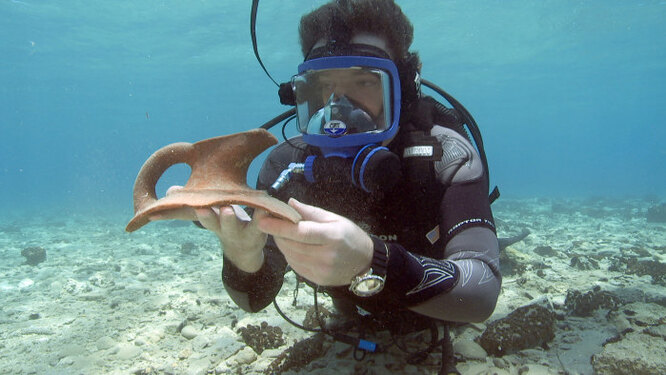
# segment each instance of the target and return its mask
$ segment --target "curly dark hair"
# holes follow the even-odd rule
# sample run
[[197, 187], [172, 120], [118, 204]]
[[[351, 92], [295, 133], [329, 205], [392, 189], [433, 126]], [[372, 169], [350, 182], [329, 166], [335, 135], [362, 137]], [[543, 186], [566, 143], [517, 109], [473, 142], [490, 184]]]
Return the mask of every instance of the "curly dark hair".
[[354, 34], [366, 32], [382, 36], [387, 40], [390, 51], [395, 60], [404, 60], [408, 55], [408, 51], [413, 39], [413, 26], [397, 4], [392, 0], [332, 0], [332, 1], [303, 16], [300, 23], [299, 31], [301, 48], [304, 57], [308, 55], [315, 43], [322, 39], [327, 40], [338, 39], [347, 42]]
[[393, 60], [396, 64], [399, 74], [401, 97], [401, 123], [407, 122], [417, 111], [420, 95], [420, 88], [415, 79], [421, 66], [420, 58], [417, 53], [409, 51], [413, 38], [413, 26], [397, 4], [392, 0], [331, 0], [330, 2], [305, 15], [301, 19], [299, 30], [300, 40], [303, 56], [307, 58], [313, 47], [319, 40], [341, 42], [342, 45], [347, 44], [355, 34], [366, 32], [380, 36], [386, 39]]

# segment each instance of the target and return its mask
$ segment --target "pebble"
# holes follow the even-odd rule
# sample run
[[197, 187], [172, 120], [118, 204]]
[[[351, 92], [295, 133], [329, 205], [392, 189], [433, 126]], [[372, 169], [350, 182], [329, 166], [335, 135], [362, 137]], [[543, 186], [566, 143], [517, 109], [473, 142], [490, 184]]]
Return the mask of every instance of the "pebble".
[[61, 281], [59, 280], [57, 280], [50, 283], [50, 286], [51, 290], [55, 291], [59, 291], [62, 289], [63, 285]]
[[74, 343], [70, 343], [72, 344], [66, 344], [60, 347], [59, 348], [58, 353], [61, 357], [74, 356], [80, 355], [83, 354], [87, 351], [85, 347], [82, 345]]
[[487, 353], [480, 345], [475, 342], [471, 340], [464, 339], [460, 339], [453, 342], [453, 349], [455, 353], [461, 354], [464, 358], [469, 359], [483, 360], [487, 357]]
[[218, 375], [224, 374], [228, 374], [232, 372], [232, 368], [230, 367], [223, 361], [224, 362], [219, 363], [215, 368], [215, 374]]
[[273, 349], [265, 349], [262, 353], [262, 357], [265, 358], [277, 358], [284, 350], [285, 349], [275, 348]]
[[247, 364], [249, 364], [253, 362], [257, 359], [257, 354], [248, 346], [247, 346], [236, 354], [235, 358], [234, 358], [236, 362], [240, 365]]
[[142, 350], [142, 349], [134, 345], [122, 345], [116, 354], [117, 358], [121, 360], [128, 360], [132, 358], [136, 357], [141, 354]]
[[147, 304], [146, 305], [146, 311], [156, 311], [166, 306], [170, 301], [169, 297], [166, 295], [159, 295], [149, 299]]
[[563, 343], [572, 344], [579, 342], [582, 339], [576, 334], [569, 334], [567, 335], [563, 335], [563, 336], [561, 340]]
[[208, 335], [202, 334], [200, 334], [195, 337], [192, 341], [192, 346], [197, 352], [202, 351], [206, 348], [211, 346], [212, 343], [213, 345], [213, 338]]
[[113, 339], [108, 336], [103, 336], [96, 341], [96, 346], [98, 350], [105, 350], [110, 348], [114, 346], [116, 343]]
[[192, 350], [189, 348], [185, 348], [178, 354], [178, 358], [182, 360], [186, 359], [190, 357], [192, 353]]
[[501, 358], [493, 358], [493, 364], [497, 367], [501, 369], [508, 369], [510, 366], [505, 359]]
[[60, 367], [71, 366], [73, 363], [74, 365], [74, 359], [70, 357], [65, 357], [61, 359], [60, 359], [58, 363], [58, 366]]
[[190, 325], [186, 325], [188, 326], [183, 327], [181, 331], [181, 335], [187, 339], [189, 340], [192, 339], [198, 335], [196, 328]]
[[629, 320], [622, 316], [619, 316], [615, 318], [613, 322], [617, 328], [618, 332], [624, 332], [628, 330], [633, 328], [631, 322], [630, 324]]
[[165, 334], [164, 329], [160, 327], [156, 328], [154, 328], [150, 330], [145, 333], [145, 341], [148, 343], [153, 344], [157, 344], [160, 340], [164, 338]]
[[214, 339], [210, 347], [214, 352], [219, 353], [235, 353], [241, 349], [245, 344], [239, 337], [236, 333], [227, 327], [222, 327], [219, 331], [217, 336]]
[[188, 368], [185, 374], [190, 375], [196, 375], [207, 374], [211, 364], [210, 360], [207, 358], [202, 358], [198, 359], [190, 359]]
[[19, 289], [23, 289], [28, 288], [34, 285], [34, 281], [30, 279], [23, 279], [20, 283], [19, 281], [18, 287]]
[[547, 367], [542, 365], [536, 364], [528, 364], [523, 366], [518, 369], [518, 374], [521, 375], [533, 375], [531, 374], [546, 375], [554, 374], [558, 373], [554, 370], [552, 371]]

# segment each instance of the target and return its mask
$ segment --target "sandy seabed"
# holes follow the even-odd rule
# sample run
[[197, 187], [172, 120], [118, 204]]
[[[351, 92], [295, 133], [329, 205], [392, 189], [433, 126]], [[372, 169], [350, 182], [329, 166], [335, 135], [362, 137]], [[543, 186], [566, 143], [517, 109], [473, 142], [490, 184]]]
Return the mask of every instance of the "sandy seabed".
[[[288, 325], [271, 306], [254, 315], [237, 308], [224, 290], [221, 279], [222, 256], [217, 240], [209, 233], [184, 222], [152, 223], [131, 235], [123, 231], [130, 214], [46, 214], [38, 216], [5, 211], [0, 226], [0, 374], [204, 374], [208, 373], [261, 374], [293, 344], [313, 335]], [[657, 203], [648, 199], [501, 199], [493, 206], [500, 237], [515, 235], [526, 227], [532, 234], [504, 250], [502, 267], [504, 275], [502, 291], [495, 312], [485, 324], [469, 324], [451, 328], [459, 371], [464, 374], [577, 374], [666, 373], [666, 293], [663, 266], [666, 261], [666, 223], [647, 223], [646, 210]], [[363, 361], [353, 360], [348, 345], [325, 340], [320, 353], [281, 373], [346, 374], [437, 374], [441, 357], [437, 352], [418, 365], [406, 364], [404, 354], [392, 345], [384, 353], [367, 355]], [[557, 318], [552, 328], [554, 336], [548, 343], [501, 356], [488, 354], [476, 342], [490, 323], [534, 302], [550, 307]], [[300, 323], [313, 302], [312, 289], [303, 286], [294, 297], [295, 278], [290, 273], [277, 299], [287, 314]], [[283, 343], [258, 353], [243, 341], [239, 328], [262, 324], [281, 328]], [[573, 290], [591, 296], [595, 290], [616, 301], [608, 306], [591, 297], [587, 313], [574, 313], [566, 298]], [[27, 264], [22, 250], [38, 247], [46, 250], [46, 260], [36, 265]], [[383, 334], [377, 335], [378, 342], [391, 341]], [[319, 300], [325, 308], [331, 303], [322, 296]]]

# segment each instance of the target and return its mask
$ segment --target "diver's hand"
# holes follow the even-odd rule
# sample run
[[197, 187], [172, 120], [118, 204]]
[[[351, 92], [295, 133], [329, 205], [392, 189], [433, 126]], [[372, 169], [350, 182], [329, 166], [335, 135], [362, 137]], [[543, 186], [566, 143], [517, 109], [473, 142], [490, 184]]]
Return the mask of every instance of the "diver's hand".
[[288, 203], [302, 215], [302, 219], [298, 224], [266, 215], [258, 220], [258, 229], [268, 234], [273, 235], [276, 243], [290, 265], [298, 274], [319, 285], [326, 286], [348, 285], [355, 276], [369, 269], [373, 252], [373, 243], [368, 234], [351, 221], [341, 216], [317, 207], [304, 204], [292, 198]]
[[263, 210], [259, 209], [255, 209], [252, 221], [244, 221], [239, 219], [231, 206], [218, 207], [199, 209], [194, 209], [197, 217], [202, 226], [216, 234], [222, 246], [225, 257], [232, 262], [243, 271], [252, 273], [258, 271], [261, 267], [264, 261], [263, 254], [263, 249], [266, 245], [267, 235], [257, 228], [257, 224], [261, 217], [269, 215]]
[[[264, 210], [255, 209], [252, 220], [248, 221], [239, 219], [231, 206], [222, 207], [200, 208], [184, 208], [152, 216], [150, 220], [177, 219], [190, 220], [194, 216], [202, 225], [206, 229], [214, 233], [218, 238], [222, 246], [225, 257], [241, 270], [250, 273], [258, 271], [263, 263], [263, 250], [268, 236], [257, 228], [257, 223], [261, 218], [268, 215]], [[181, 188], [181, 186], [172, 186], [167, 191], [167, 195]]]

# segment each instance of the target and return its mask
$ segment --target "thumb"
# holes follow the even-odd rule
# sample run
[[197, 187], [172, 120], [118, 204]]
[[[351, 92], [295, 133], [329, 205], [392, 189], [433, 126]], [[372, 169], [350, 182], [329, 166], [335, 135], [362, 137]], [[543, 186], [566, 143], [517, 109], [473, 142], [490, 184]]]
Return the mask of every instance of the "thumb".
[[303, 220], [318, 222], [328, 222], [336, 220], [338, 215], [331, 212], [318, 207], [309, 205], [301, 202], [293, 198], [289, 198], [288, 204], [301, 214]]

